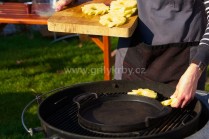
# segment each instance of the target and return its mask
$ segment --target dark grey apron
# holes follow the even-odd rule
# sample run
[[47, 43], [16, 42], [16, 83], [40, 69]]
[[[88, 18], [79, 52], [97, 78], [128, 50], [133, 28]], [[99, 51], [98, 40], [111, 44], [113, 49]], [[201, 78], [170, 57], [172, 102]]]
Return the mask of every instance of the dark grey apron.
[[[197, 46], [199, 41], [204, 33], [206, 25], [206, 16], [204, 10], [204, 6], [201, 0], [138, 0], [138, 13], [140, 20], [137, 28], [134, 33], [132, 37], [128, 38], [120, 38], [118, 43], [118, 47], [116, 55], [115, 72], [115, 79], [123, 79], [132, 80], [143, 79], [156, 81], [169, 84], [173, 86], [177, 84], [179, 79], [189, 65], [190, 58], [195, 54], [190, 52], [194, 47], [192, 46]], [[201, 88], [205, 85], [201, 83]]]

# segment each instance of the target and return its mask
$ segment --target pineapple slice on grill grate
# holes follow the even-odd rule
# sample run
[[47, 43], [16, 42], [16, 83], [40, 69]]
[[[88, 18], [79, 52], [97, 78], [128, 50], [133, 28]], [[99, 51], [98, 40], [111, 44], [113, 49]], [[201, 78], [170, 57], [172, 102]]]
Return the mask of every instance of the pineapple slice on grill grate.
[[177, 99], [175, 98], [172, 98], [162, 101], [161, 102], [162, 105], [167, 106], [171, 105], [173, 102], [177, 101]]
[[132, 90], [132, 92], [128, 92], [127, 94], [129, 95], [133, 95], [144, 96], [149, 97], [155, 99], [157, 98], [157, 93], [155, 91], [148, 89], [144, 89], [140, 88], [137, 90]]

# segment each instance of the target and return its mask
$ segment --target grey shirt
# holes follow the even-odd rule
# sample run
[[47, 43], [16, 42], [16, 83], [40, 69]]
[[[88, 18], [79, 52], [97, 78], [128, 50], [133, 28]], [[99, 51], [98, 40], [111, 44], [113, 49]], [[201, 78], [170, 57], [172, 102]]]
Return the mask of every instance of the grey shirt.
[[209, 0], [137, 0], [138, 6], [139, 23], [138, 28], [139, 38], [141, 42], [152, 45], [160, 45], [174, 43], [191, 42], [200, 41], [197, 52], [192, 59], [196, 60], [201, 61], [206, 64], [208, 64], [209, 50], [209, 27], [208, 22], [207, 15], [209, 15]]
[[206, 15], [204, 9], [204, 5], [202, 0], [138, 0], [138, 13], [140, 21], [139, 26], [139, 32], [141, 41], [147, 43], [145, 44], [158, 45], [172, 43], [187, 42], [200, 41], [205, 31], [206, 23]]

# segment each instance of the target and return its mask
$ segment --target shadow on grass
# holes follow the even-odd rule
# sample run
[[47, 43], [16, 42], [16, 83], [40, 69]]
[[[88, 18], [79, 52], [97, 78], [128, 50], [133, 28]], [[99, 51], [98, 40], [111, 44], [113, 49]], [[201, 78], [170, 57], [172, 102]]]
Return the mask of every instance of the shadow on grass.
[[[0, 132], [0, 138], [3, 139], [27, 139], [31, 138], [29, 134], [24, 129], [21, 123], [21, 115], [24, 108], [27, 104], [29, 102], [36, 97], [31, 93], [29, 92], [6, 92], [2, 94], [0, 94]], [[32, 107], [29, 108], [25, 115], [25, 119], [26, 123], [29, 127], [36, 127], [41, 125], [37, 116], [37, 104], [33, 104]], [[34, 138], [39, 138], [44, 135], [40, 134], [37, 134], [39, 135], [34, 136]]]

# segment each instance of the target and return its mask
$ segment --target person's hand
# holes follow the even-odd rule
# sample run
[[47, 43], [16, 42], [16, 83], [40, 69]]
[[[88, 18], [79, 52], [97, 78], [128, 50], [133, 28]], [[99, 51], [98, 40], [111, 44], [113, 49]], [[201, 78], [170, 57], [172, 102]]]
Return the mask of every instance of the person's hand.
[[64, 7], [65, 6], [73, 2], [75, 0], [58, 0], [60, 1], [56, 2], [55, 7], [55, 11], [59, 11], [63, 9]]
[[194, 98], [197, 87], [197, 85], [199, 78], [201, 74], [201, 72], [196, 64], [193, 63], [192, 62], [186, 71], [181, 77], [176, 87], [176, 89], [174, 93], [171, 97], [171, 98], [175, 98], [173, 102], [171, 103], [171, 107], [179, 108], [183, 108], [186, 105]]

